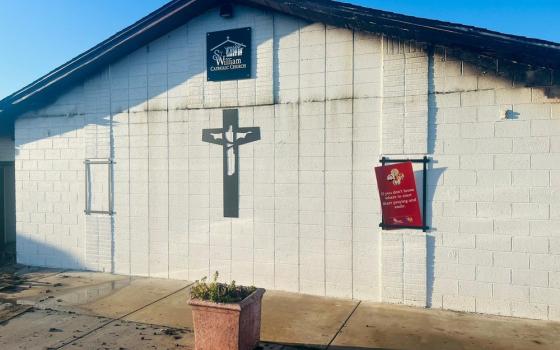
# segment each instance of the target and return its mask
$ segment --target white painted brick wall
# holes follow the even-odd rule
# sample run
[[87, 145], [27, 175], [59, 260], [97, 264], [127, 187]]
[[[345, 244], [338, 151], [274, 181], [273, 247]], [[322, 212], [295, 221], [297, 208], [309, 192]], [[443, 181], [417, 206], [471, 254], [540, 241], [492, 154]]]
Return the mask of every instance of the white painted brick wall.
[[[532, 318], [559, 319], [560, 224], [560, 109], [557, 99], [547, 99], [539, 88], [530, 88], [437, 53], [433, 58], [424, 47], [300, 20], [266, 11], [239, 7], [233, 20], [223, 20], [213, 9], [115, 63], [41, 110], [28, 113], [16, 121], [15, 142], [17, 207], [18, 261], [26, 264], [111, 271], [124, 274], [195, 280], [219, 269], [222, 279], [291, 291]], [[434, 160], [428, 175], [428, 209], [431, 232], [379, 231], [380, 209], [373, 169], [382, 154], [398, 157], [418, 157], [428, 153]], [[222, 108], [239, 107], [240, 126], [260, 126], [261, 140], [240, 147], [240, 219], [225, 219], [222, 214], [222, 148], [201, 141], [201, 129], [221, 126]], [[253, 27], [254, 78], [236, 82], [207, 82], [205, 74], [205, 32], [243, 26]], [[114, 158], [114, 216], [84, 215], [84, 163], [86, 158]], [[509, 108], [518, 114], [515, 120], [502, 119]]]
[[[436, 111], [430, 123], [431, 152], [435, 160], [459, 157], [459, 164], [447, 161], [433, 165], [444, 174], [436, 187], [432, 207], [443, 207], [442, 214], [434, 209], [432, 218], [435, 233], [443, 238], [436, 241], [436, 263], [433, 289], [443, 301], [443, 308], [531, 318], [555, 319], [555, 294], [559, 289], [548, 280], [557, 267], [558, 252], [554, 250], [557, 227], [554, 223], [552, 198], [558, 190], [558, 184], [550, 180], [558, 160], [552, 145], [559, 119], [553, 119], [551, 111], [556, 108], [556, 100], [543, 98], [536, 101], [534, 96], [542, 96], [539, 88], [523, 88], [521, 83], [498, 77], [492, 71], [487, 73], [465, 62], [461, 74], [461, 62], [437, 54], [434, 60], [434, 76]], [[520, 114], [513, 120], [503, 119], [507, 108]], [[460, 216], [460, 226], [452, 225], [442, 219]], [[459, 266], [474, 273], [461, 275], [454, 273]], [[438, 266], [437, 257], [445, 264], [454, 269]], [[454, 250], [458, 251], [458, 261], [454, 260]], [[445, 277], [445, 284], [438, 280]]]
[[84, 124], [85, 120], [84, 116], [54, 117], [46, 118], [21, 118], [16, 121], [15, 133], [16, 165], [16, 221], [18, 262], [27, 264], [56, 267], [63, 266], [70, 268], [84, 267], [85, 262], [85, 243], [83, 237], [85, 225], [83, 213], [84, 193], [84, 163], [85, 149], [82, 141], [85, 135]]
[[395, 40], [384, 40], [383, 73], [383, 103], [382, 126], [382, 153], [387, 154], [425, 154], [427, 145], [428, 87], [427, 77], [428, 73], [427, 54], [423, 48], [412, 43]]
[[[252, 26], [256, 46], [256, 78], [236, 83], [205, 83], [201, 48], [208, 25], [224, 29], [231, 26], [211, 11], [119, 61], [43, 110], [30, 114], [30, 124], [43, 134], [32, 142], [20, 136], [22, 167], [33, 169], [41, 167], [43, 158], [65, 156], [64, 144], [52, 137], [45, 121], [62, 114], [78, 114], [85, 121], [76, 144], [84, 147], [78, 158], [114, 158], [114, 214], [112, 221], [101, 215], [52, 218], [33, 208], [20, 214], [22, 224], [64, 221], [83, 223], [78, 240], [84, 252], [74, 254], [82, 267], [128, 274], [197, 279], [218, 268], [224, 280], [234, 278], [240, 282], [318, 294], [375, 299], [379, 297], [379, 267], [375, 262], [379, 253], [376, 239], [377, 223], [370, 213], [379, 211], [375, 191], [366, 191], [373, 183], [371, 168], [378, 158], [379, 122], [372, 114], [380, 112], [379, 83], [381, 60], [380, 38], [362, 35], [356, 39], [351, 31], [305, 23], [284, 16], [244, 9], [234, 21], [236, 26]], [[221, 125], [221, 106], [252, 106], [240, 110], [240, 124], [261, 126], [262, 140], [242, 148], [241, 211], [244, 222], [222, 218], [222, 188], [221, 149], [201, 142], [201, 128]], [[352, 100], [354, 76], [354, 49], [360, 58], [361, 87], [376, 87], [375, 99], [364, 88], [361, 100]], [[272, 92], [273, 49], [272, 31], [278, 44], [278, 87]], [[41, 181], [45, 176], [34, 176], [20, 187], [52, 189]], [[272, 96], [281, 104], [269, 106]], [[26, 251], [21, 249], [21, 259], [27, 259]], [[217, 106], [213, 109], [184, 109]], [[285, 77], [282, 69], [285, 60], [287, 67]]]

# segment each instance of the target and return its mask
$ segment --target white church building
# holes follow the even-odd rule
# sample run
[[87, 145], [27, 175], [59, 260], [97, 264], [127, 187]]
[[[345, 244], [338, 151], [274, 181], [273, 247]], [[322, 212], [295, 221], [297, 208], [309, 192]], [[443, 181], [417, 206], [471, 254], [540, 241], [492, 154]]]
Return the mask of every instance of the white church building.
[[[407, 16], [326, 0], [246, 0], [240, 1], [174, 0], [22, 89], [0, 101], [0, 162], [3, 166], [3, 242], [15, 239], [17, 262], [23, 264], [195, 281], [218, 270], [222, 279], [266, 288], [309, 294], [540, 319], [560, 320], [560, 44], [500, 33], [474, 27]], [[429, 158], [425, 177], [420, 163], [414, 164], [419, 196], [424, 198], [425, 229], [383, 229], [375, 169], [385, 159], [418, 159]], [[227, 39], [241, 46], [236, 57], [222, 58], [219, 45]]]

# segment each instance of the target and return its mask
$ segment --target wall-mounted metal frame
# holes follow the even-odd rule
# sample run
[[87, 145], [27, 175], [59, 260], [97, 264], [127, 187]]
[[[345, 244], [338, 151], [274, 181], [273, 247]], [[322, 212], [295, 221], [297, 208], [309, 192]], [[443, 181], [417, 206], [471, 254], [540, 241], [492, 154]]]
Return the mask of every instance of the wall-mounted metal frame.
[[427, 164], [432, 160], [426, 156], [421, 159], [390, 159], [384, 156], [379, 160], [383, 167], [387, 164], [396, 163], [410, 162], [415, 163], [423, 163], [422, 196], [422, 226], [391, 225], [383, 223], [383, 218], [379, 225], [383, 230], [388, 229], [417, 229], [426, 232], [430, 229], [426, 224], [427, 214], [427, 207], [426, 209], [427, 201]]
[[[86, 215], [95, 214], [103, 214], [112, 215], [116, 213], [113, 210], [113, 185], [112, 181], [113, 175], [113, 165], [115, 162], [111, 159], [87, 159], [84, 161], [85, 167], [85, 209], [84, 211]], [[108, 176], [107, 180], [108, 184], [108, 193], [107, 198], [108, 202], [107, 211], [103, 210], [95, 210], [91, 208], [91, 165], [107, 165], [108, 169], [107, 170]]]

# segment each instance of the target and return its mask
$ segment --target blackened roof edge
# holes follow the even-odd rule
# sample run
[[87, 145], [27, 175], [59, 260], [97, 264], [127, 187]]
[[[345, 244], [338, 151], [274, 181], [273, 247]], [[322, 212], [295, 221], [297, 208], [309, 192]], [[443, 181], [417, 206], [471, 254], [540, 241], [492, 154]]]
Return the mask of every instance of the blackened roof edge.
[[[436, 20], [426, 19], [393, 13], [330, 0], [233, 0], [233, 2], [270, 9], [307, 20], [372, 33], [383, 34], [387, 36], [469, 51], [476, 55], [504, 60], [535, 68], [560, 69], [560, 44], [548, 41], [501, 33], [481, 28]], [[0, 100], [0, 118], [15, 117], [23, 112], [45, 106], [77, 83], [98, 71], [104, 66], [113, 62], [185, 23], [188, 20], [227, 0], [173, 0], [167, 4], [21, 89]]]

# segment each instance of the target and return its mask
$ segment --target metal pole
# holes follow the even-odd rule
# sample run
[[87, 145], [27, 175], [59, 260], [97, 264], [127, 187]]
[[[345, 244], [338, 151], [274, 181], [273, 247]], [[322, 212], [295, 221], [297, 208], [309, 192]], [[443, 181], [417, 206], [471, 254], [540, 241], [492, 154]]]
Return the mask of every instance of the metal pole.
[[424, 160], [423, 165], [423, 205], [422, 216], [423, 228], [423, 232], [427, 232], [428, 228], [426, 221], [427, 201], [427, 164], [429, 160], [425, 155], [423, 159]]
[[83, 163], [85, 163], [85, 191], [84, 195], [85, 201], [85, 208], [84, 210], [86, 215], [90, 214], [89, 213], [88, 200], [88, 177], [89, 167], [89, 163], [87, 160]]
[[[380, 226], [382, 229], [383, 231], [385, 228], [385, 224], [383, 218], [383, 213], [382, 208], [380, 208], [381, 212], [381, 221]], [[386, 158], [384, 155], [381, 159], [381, 162], [382, 166], [385, 166], [386, 162]]]
[[110, 159], [108, 161], [108, 206], [107, 210], [110, 216], [111, 214], [112, 216], [112, 204], [111, 206], [112, 198], [112, 163]]

